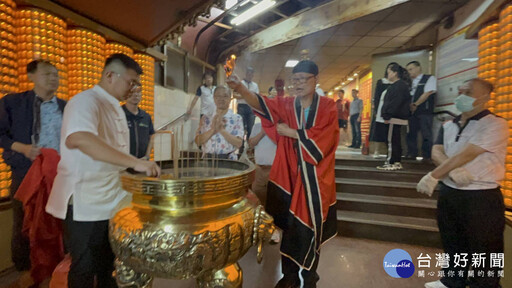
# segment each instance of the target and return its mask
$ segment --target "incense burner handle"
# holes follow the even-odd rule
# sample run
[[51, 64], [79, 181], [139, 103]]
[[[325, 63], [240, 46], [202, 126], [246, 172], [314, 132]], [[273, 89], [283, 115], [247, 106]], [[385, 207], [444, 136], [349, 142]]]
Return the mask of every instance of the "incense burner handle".
[[253, 241], [253, 245], [257, 246], [257, 262], [261, 264], [263, 257], [263, 244], [270, 241], [271, 237], [273, 233], [276, 228], [273, 222], [273, 217], [268, 214], [264, 209], [262, 205], [259, 205], [255, 210], [254, 226]]

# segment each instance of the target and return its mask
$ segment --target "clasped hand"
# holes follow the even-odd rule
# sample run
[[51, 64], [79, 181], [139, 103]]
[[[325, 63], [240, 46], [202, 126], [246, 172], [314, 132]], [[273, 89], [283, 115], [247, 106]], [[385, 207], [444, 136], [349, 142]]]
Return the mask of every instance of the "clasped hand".
[[296, 130], [290, 128], [287, 124], [283, 123], [279, 123], [276, 127], [276, 131], [277, 131], [279, 135], [288, 137], [293, 138], [297, 138], [296, 135]]
[[225, 122], [223, 116], [215, 115], [213, 119], [212, 126], [215, 132], [219, 132], [223, 130], [225, 127]]

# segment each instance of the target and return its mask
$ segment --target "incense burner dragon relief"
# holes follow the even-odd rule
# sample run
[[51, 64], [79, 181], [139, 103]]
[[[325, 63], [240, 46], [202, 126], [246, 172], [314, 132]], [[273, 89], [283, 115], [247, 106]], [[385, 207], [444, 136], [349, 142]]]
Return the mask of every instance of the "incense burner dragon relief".
[[[198, 287], [205, 288], [230, 287], [237, 288], [242, 287], [242, 271], [236, 262], [248, 251], [251, 246], [258, 246], [258, 261], [261, 261], [263, 243], [269, 241], [274, 229], [273, 220], [264, 210], [262, 206], [248, 200], [247, 195], [254, 169], [243, 163], [229, 160], [215, 160], [216, 168], [208, 168], [207, 160], [195, 160], [187, 162], [183, 161], [181, 165], [193, 173], [177, 179], [143, 177], [145, 176], [125, 174], [121, 176], [123, 188], [133, 194], [132, 206], [119, 211], [110, 221], [110, 240], [112, 248], [117, 258], [115, 264], [115, 274], [119, 287], [150, 287], [154, 277], [173, 279], [183, 279], [196, 278]], [[225, 172], [217, 175], [202, 177], [206, 170], [214, 174], [216, 170]], [[172, 163], [166, 162], [162, 168], [172, 167]]]

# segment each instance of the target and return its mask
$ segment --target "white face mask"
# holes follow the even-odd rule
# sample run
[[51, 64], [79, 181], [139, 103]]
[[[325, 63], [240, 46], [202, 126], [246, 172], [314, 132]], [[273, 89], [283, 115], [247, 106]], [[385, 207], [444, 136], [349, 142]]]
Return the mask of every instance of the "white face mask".
[[455, 98], [455, 105], [457, 109], [461, 112], [468, 112], [474, 109], [473, 105], [476, 99], [467, 95], [463, 94], [462, 94]]

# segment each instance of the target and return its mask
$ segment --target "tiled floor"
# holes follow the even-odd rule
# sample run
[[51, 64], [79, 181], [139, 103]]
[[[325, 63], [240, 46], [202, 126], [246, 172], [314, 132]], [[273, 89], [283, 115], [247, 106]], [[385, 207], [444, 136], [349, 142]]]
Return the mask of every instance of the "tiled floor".
[[[407, 279], [396, 279], [387, 275], [383, 268], [383, 258], [390, 250], [398, 248], [405, 250], [411, 255], [414, 265], [418, 264], [416, 258], [422, 253], [433, 257], [432, 265], [435, 266], [435, 253], [442, 253], [438, 249], [359, 239], [337, 237], [325, 244], [322, 250], [318, 271], [320, 278], [318, 288], [395, 288], [424, 287], [424, 282], [437, 280], [437, 269], [426, 269], [426, 273], [431, 270], [436, 272], [436, 277], [419, 278], [416, 274]], [[261, 265], [257, 264], [255, 249], [251, 249], [239, 263], [244, 271], [244, 288], [272, 288], [281, 276], [279, 246], [266, 246], [264, 259]], [[156, 279], [152, 287], [159, 288], [167, 287], [178, 288], [193, 288], [195, 284], [194, 280], [178, 281]]]
[[[318, 271], [321, 278], [318, 284], [318, 288], [406, 288], [423, 287], [425, 282], [437, 280], [437, 268], [427, 269], [425, 271], [436, 271], [436, 277], [418, 278], [417, 273], [408, 279], [396, 279], [387, 275], [383, 268], [383, 258], [392, 249], [399, 248], [409, 252], [416, 266], [417, 258], [421, 253], [430, 255], [433, 260], [431, 265], [435, 267], [435, 253], [442, 252], [437, 249], [393, 243], [349, 238], [337, 237], [326, 243], [322, 250]], [[244, 275], [244, 281], [243, 288], [272, 288], [281, 277], [280, 264], [279, 246], [266, 246], [264, 252], [264, 261], [260, 264], [256, 263], [256, 252], [253, 247], [240, 262]], [[176, 281], [164, 279], [155, 279], [153, 288], [191, 288], [195, 287], [195, 280]], [[0, 287], [5, 287], [15, 280], [17, 274], [13, 272], [0, 278]]]

